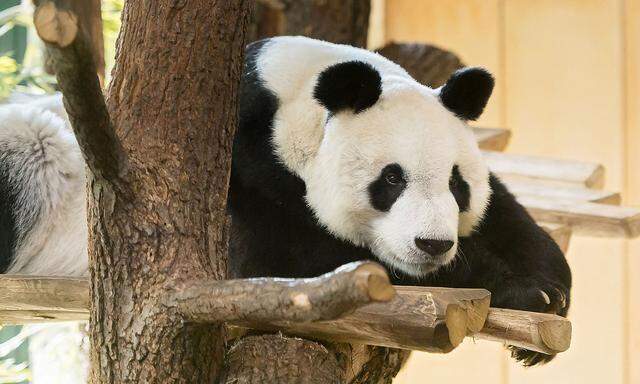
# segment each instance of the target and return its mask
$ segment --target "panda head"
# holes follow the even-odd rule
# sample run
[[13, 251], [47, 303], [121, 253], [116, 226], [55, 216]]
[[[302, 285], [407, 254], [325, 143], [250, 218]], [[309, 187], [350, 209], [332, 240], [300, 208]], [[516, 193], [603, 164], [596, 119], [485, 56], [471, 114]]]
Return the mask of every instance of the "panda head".
[[482, 217], [489, 197], [488, 172], [472, 132], [465, 122], [479, 117], [487, 102], [494, 84], [492, 76], [483, 69], [469, 68], [455, 72], [443, 87], [435, 90], [422, 85], [407, 76], [390, 73], [385, 77], [373, 66], [362, 61], [351, 61], [335, 64], [325, 69], [318, 75], [313, 88], [313, 101], [323, 108], [321, 136], [308, 162], [296, 171], [306, 183], [306, 201], [321, 223], [334, 235], [358, 245], [367, 247], [386, 264], [414, 276], [423, 276], [449, 263], [457, 253], [458, 236], [469, 236]]

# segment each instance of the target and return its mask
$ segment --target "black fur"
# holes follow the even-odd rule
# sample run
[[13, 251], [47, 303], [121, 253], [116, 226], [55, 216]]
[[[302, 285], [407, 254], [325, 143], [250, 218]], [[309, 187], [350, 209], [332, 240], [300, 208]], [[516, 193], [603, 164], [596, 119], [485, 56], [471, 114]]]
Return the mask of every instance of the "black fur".
[[376, 103], [382, 91], [380, 74], [369, 64], [359, 61], [350, 61], [333, 65], [323, 71], [319, 76], [314, 91], [314, 98], [318, 101], [333, 114], [349, 109], [358, 113], [370, 107]]
[[470, 188], [467, 182], [464, 180], [459, 171], [459, 167], [456, 165], [454, 165], [451, 176], [449, 182], [449, 187], [451, 192], [454, 196], [460, 212], [464, 212], [468, 211], [470, 202]]
[[5, 273], [9, 266], [14, 256], [14, 251], [17, 238], [17, 229], [14, 215], [16, 202], [16, 194], [9, 183], [9, 171], [12, 167], [0, 153], [0, 273]]
[[[378, 178], [368, 186], [368, 190], [372, 206], [376, 209], [385, 212], [389, 210], [405, 189], [406, 185], [403, 171], [400, 165], [394, 163], [386, 166], [382, 169]], [[389, 181], [389, 176], [394, 175], [398, 180], [394, 183]]]
[[490, 73], [481, 68], [465, 68], [455, 72], [448, 80], [442, 88], [440, 92], [440, 98], [444, 106], [463, 120], [476, 120], [482, 113], [488, 101], [494, 87], [494, 78]]
[[[335, 237], [319, 224], [304, 200], [305, 190], [304, 182], [281, 165], [269, 144], [273, 117], [279, 105], [277, 96], [265, 87], [255, 69], [255, 60], [265, 42], [257, 42], [248, 47], [245, 69], [240, 89], [240, 122], [234, 144], [229, 205], [232, 221], [229, 264], [231, 277], [277, 276], [282, 277], [308, 277], [320, 275], [351, 261], [368, 259], [377, 260], [368, 248], [359, 247]], [[419, 279], [394, 271], [391, 275], [394, 284], [485, 288], [492, 291], [492, 306], [543, 312], [552, 311], [565, 316], [569, 305], [569, 290], [571, 286], [571, 274], [561, 251], [555, 243], [535, 222], [495, 176], [491, 175], [490, 185], [493, 191], [486, 213], [477, 230], [469, 237], [459, 238], [459, 252], [453, 263], [433, 274]], [[514, 356], [527, 364], [534, 364], [550, 360], [548, 356], [526, 350], [516, 350]], [[454, 189], [460, 189], [459, 195], [464, 197], [464, 180], [456, 180]], [[546, 291], [552, 299], [550, 306], [546, 304], [538, 290]]]

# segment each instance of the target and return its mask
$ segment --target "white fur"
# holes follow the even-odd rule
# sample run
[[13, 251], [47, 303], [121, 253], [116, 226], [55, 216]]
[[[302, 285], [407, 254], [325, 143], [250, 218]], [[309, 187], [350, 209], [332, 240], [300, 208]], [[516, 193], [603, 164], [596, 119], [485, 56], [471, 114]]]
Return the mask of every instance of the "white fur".
[[[383, 261], [412, 275], [424, 275], [451, 261], [457, 252], [456, 245], [444, 255], [426, 261], [413, 242], [416, 237], [457, 241], [457, 237], [469, 235], [482, 217], [490, 194], [488, 171], [469, 127], [444, 107], [439, 100], [439, 92], [416, 82], [400, 67], [377, 54], [348, 46], [332, 44], [301, 37], [279, 37], [266, 44], [258, 58], [257, 67], [265, 83], [279, 98], [280, 106], [275, 118], [273, 144], [283, 164], [304, 180], [307, 187], [307, 201], [321, 223], [333, 234], [358, 245], [368, 246]], [[365, 61], [381, 74], [383, 91], [378, 103], [357, 115], [349, 111], [341, 112], [328, 119], [328, 112], [311, 96], [319, 74], [330, 65], [351, 60]], [[370, 204], [367, 188], [378, 176], [382, 168], [391, 163], [398, 163], [407, 173], [407, 187], [388, 213], [377, 211]], [[461, 214], [449, 189], [449, 179], [454, 164], [458, 165], [461, 174], [471, 189], [470, 211]]]
[[[14, 273], [57, 275], [84, 275], [88, 272], [85, 179], [84, 163], [76, 139], [64, 119], [65, 115], [60, 96], [42, 98], [33, 104], [8, 104], [0, 107], [0, 150], [3, 162], [11, 163], [10, 185], [19, 186], [16, 219], [18, 238], [15, 257], [7, 272]], [[50, 111], [58, 112], [62, 117]]]

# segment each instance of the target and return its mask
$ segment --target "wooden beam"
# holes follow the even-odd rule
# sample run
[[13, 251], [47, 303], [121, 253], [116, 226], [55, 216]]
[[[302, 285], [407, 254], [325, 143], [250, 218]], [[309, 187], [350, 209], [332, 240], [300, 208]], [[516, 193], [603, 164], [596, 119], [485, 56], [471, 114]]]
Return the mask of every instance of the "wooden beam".
[[555, 354], [566, 351], [570, 347], [572, 326], [570, 321], [557, 315], [491, 308], [483, 330], [474, 337], [500, 342], [510, 345], [547, 354]]
[[522, 196], [517, 198], [520, 203], [525, 206], [536, 221], [564, 224], [572, 227], [574, 233], [594, 236], [632, 238], [640, 236], [640, 210], [635, 208], [585, 202], [571, 202], [531, 196]]
[[[230, 325], [233, 329], [248, 328], [279, 331], [295, 335], [325, 340], [349, 342], [434, 352], [448, 352], [461, 343], [464, 336], [475, 336], [546, 353], [563, 350], [570, 340], [571, 325], [568, 320], [557, 316], [499, 309], [489, 309], [490, 295], [487, 290], [396, 286], [396, 297], [389, 302], [368, 304], [337, 320], [298, 323], [294, 322], [255, 324], [237, 321]], [[0, 324], [19, 324], [23, 323], [88, 320], [89, 315], [89, 285], [87, 279], [74, 278], [21, 276], [2, 275], [0, 279]]]
[[574, 161], [532, 156], [506, 154], [493, 151], [484, 151], [483, 154], [488, 166], [490, 170], [498, 175], [506, 182], [513, 180], [517, 180], [538, 181], [542, 180], [547, 182], [551, 185], [578, 185], [593, 188], [602, 188], [604, 181], [604, 169], [602, 165], [594, 163]]
[[572, 226], [553, 223], [549, 223], [541, 222], [543, 223], [538, 223], [553, 239], [559, 246], [563, 253], [567, 253], [572, 233]]
[[573, 185], [550, 185], [542, 181], [509, 179], [504, 181], [510, 191], [517, 196], [530, 196], [570, 202], [590, 202], [613, 205], [620, 205], [621, 201], [621, 195], [617, 192], [612, 192], [595, 189], [591, 189]]
[[480, 148], [484, 150], [495, 151], [503, 151], [508, 144], [511, 136], [511, 130], [499, 128], [492, 128], [472, 127], [473, 132]]

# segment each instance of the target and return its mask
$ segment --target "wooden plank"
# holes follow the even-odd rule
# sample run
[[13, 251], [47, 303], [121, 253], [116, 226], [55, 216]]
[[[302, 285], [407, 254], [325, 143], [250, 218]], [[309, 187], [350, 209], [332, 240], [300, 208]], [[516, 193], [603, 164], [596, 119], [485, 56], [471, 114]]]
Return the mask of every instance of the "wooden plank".
[[538, 221], [570, 225], [575, 233], [596, 236], [628, 238], [634, 238], [640, 236], [640, 210], [635, 208], [585, 202], [572, 202], [529, 196], [522, 196], [517, 198], [520, 203], [527, 208], [528, 212]]
[[621, 201], [621, 197], [620, 193], [607, 191], [596, 189], [592, 189], [571, 185], [554, 185], [540, 181], [509, 179], [504, 181], [509, 190], [516, 196], [531, 196], [565, 201], [569, 202], [573, 201], [578, 202], [590, 202], [614, 205], [620, 205]]
[[510, 345], [547, 354], [555, 354], [566, 351], [570, 347], [572, 326], [570, 321], [565, 318], [556, 315], [541, 313], [536, 313], [495, 308], [491, 308], [484, 328], [476, 337], [483, 339], [501, 342]]
[[572, 233], [572, 229], [571, 226], [554, 223], [538, 223], [553, 239], [559, 246], [563, 253], [567, 253]]
[[472, 127], [473, 132], [478, 142], [479, 147], [484, 150], [495, 151], [503, 151], [508, 144], [511, 137], [511, 131], [507, 129], [497, 128], [492, 128]]
[[87, 312], [89, 307], [89, 283], [87, 279], [81, 278], [49, 277], [6, 275], [0, 275], [0, 311], [27, 311], [53, 313], [60, 312], [60, 318], [65, 319], [65, 311], [72, 315], [77, 312]]
[[507, 182], [514, 180], [544, 180], [556, 182], [559, 185], [567, 185], [576, 184], [592, 188], [601, 188], [604, 184], [604, 169], [602, 165], [594, 163], [556, 159], [551, 158], [521, 155], [506, 154], [493, 151], [484, 151], [483, 154], [486, 162], [491, 171], [495, 173]]

